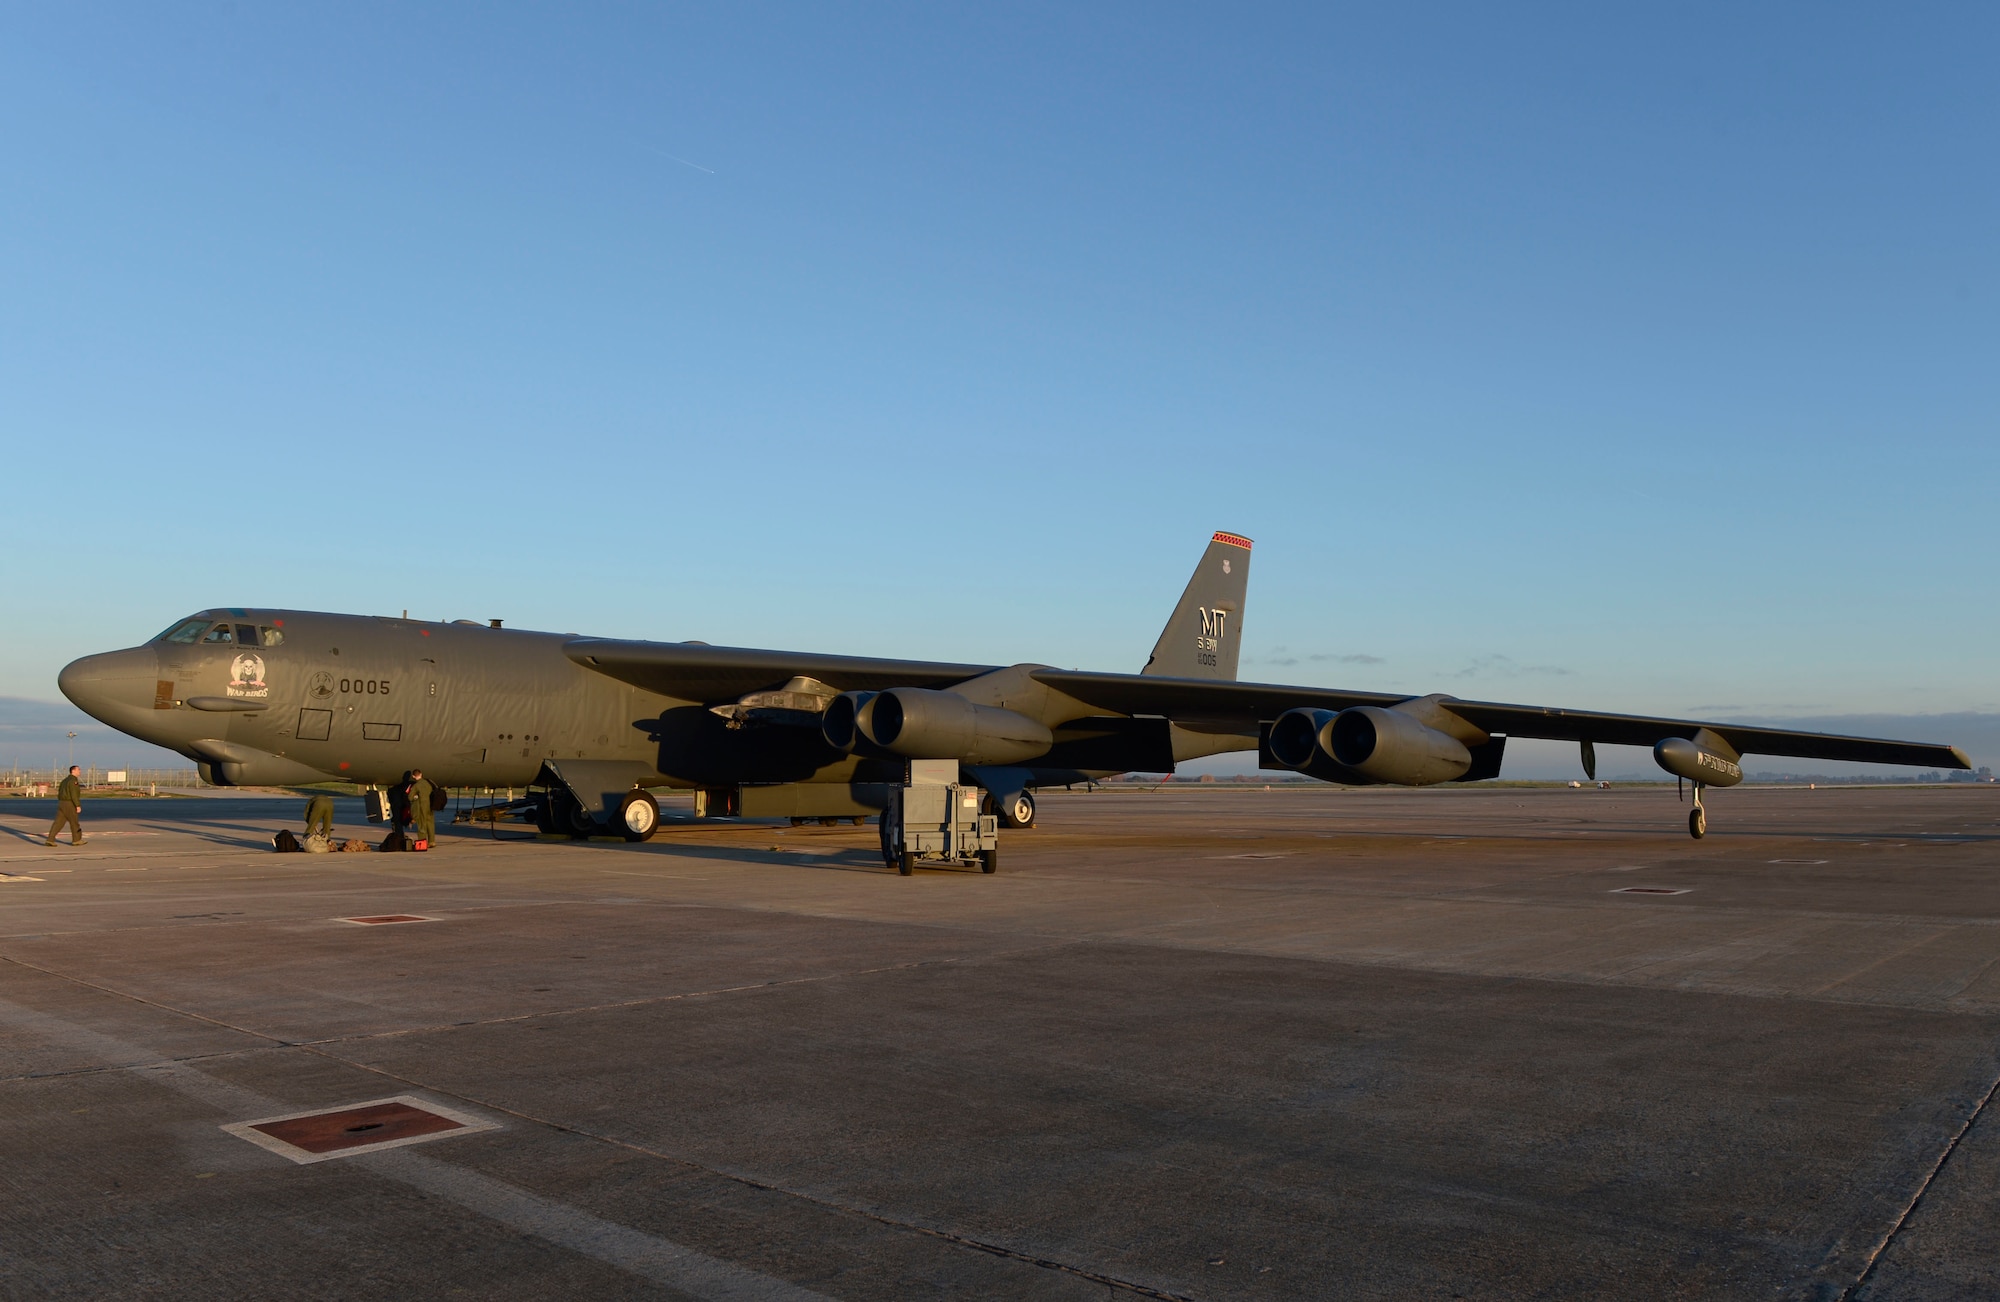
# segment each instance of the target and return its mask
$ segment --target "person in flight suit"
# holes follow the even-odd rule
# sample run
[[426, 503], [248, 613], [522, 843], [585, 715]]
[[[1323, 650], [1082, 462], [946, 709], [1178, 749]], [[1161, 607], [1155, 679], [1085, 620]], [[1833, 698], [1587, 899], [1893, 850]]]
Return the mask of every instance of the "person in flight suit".
[[57, 845], [56, 835], [66, 824], [71, 830], [71, 845], [86, 844], [80, 824], [81, 787], [79, 778], [80, 768], [72, 765], [60, 784], [58, 791], [58, 813], [47, 834], [46, 843], [51, 846]]
[[435, 845], [435, 827], [432, 803], [433, 786], [425, 779], [420, 769], [413, 769], [408, 790], [410, 815], [414, 824], [415, 838], [420, 839], [431, 845]]
[[332, 797], [324, 792], [312, 794], [306, 809], [306, 835], [309, 837], [317, 833], [331, 840], [334, 821], [333, 815], [334, 807]]

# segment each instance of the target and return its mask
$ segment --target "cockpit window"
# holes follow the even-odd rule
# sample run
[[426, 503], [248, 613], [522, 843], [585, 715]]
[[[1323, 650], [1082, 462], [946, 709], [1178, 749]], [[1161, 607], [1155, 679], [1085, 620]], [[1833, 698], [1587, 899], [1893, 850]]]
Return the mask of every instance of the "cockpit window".
[[284, 634], [282, 629], [272, 626], [260, 626], [258, 631], [261, 637], [261, 644], [265, 647], [275, 647], [281, 645], [284, 640]]
[[238, 644], [252, 646], [259, 645], [258, 633], [255, 626], [240, 624], [235, 626], [236, 637]]
[[209, 626], [209, 621], [202, 619], [184, 621], [161, 635], [157, 640], [171, 643], [194, 644]]
[[230, 625], [225, 623], [217, 623], [201, 641], [205, 644], [233, 644], [233, 637]]

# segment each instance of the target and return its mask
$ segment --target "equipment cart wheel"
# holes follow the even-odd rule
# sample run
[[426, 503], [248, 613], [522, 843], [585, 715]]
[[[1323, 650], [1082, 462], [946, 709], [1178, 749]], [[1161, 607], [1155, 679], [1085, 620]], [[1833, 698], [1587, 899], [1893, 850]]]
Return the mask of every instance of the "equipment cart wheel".
[[979, 855], [982, 873], [991, 874], [997, 872], [998, 860], [998, 849], [994, 849], [981, 851]]
[[647, 791], [635, 789], [622, 798], [617, 815], [617, 827], [627, 841], [640, 842], [651, 839], [659, 827], [659, 810], [655, 800]]
[[1700, 806], [1690, 811], [1688, 822], [1689, 835], [1696, 839], [1704, 838], [1706, 831], [1706, 822], [1705, 811]]
[[897, 867], [900, 875], [909, 876], [913, 874], [916, 862], [916, 855], [906, 849], [897, 859]]

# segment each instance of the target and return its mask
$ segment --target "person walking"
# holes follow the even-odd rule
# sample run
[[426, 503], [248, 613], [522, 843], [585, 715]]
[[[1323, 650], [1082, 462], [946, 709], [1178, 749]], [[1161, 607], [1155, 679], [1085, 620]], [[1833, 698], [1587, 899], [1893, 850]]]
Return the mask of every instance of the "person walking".
[[435, 844], [435, 826], [432, 802], [433, 787], [423, 776], [422, 769], [412, 769], [409, 787], [409, 811], [414, 824], [415, 838], [424, 842], [427, 848]]
[[324, 792], [311, 795], [306, 808], [306, 834], [309, 838], [316, 833], [330, 840], [333, 834], [334, 822], [334, 805], [332, 797]]
[[80, 770], [78, 766], [72, 765], [60, 784], [58, 791], [58, 813], [47, 834], [46, 843], [51, 846], [58, 845], [57, 834], [65, 825], [70, 828], [72, 845], [81, 845], [86, 843], [80, 823], [81, 787], [79, 778]]

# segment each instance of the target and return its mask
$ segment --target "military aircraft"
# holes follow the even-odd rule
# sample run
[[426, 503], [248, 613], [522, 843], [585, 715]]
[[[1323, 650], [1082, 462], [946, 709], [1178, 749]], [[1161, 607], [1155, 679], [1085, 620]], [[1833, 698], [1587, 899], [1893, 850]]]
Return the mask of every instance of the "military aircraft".
[[533, 816], [545, 830], [649, 839], [661, 823], [655, 788], [694, 789], [698, 813], [752, 817], [861, 817], [882, 809], [909, 760], [958, 761], [962, 782], [982, 789], [1004, 827], [1033, 823], [1036, 789], [1128, 772], [1167, 772], [1195, 757], [1256, 749], [1260, 766], [1341, 784], [1427, 785], [1497, 777], [1508, 737], [1575, 740], [1591, 778], [1596, 743], [1650, 746], [1661, 768], [1694, 785], [1689, 833], [1706, 834], [1702, 790], [1741, 782], [1743, 754], [1969, 769], [1956, 747], [1652, 717], [1236, 681], [1252, 541], [1217, 531], [1144, 667], [1136, 674], [1069, 671], [1032, 663], [1000, 667], [609, 639], [505, 629], [499, 620], [443, 622], [272, 609], [215, 608], [178, 622], [144, 646], [77, 659], [58, 678], [67, 698], [109, 726], [192, 758], [215, 785], [302, 784], [338, 780], [385, 787], [414, 767], [449, 787], [528, 788]]

